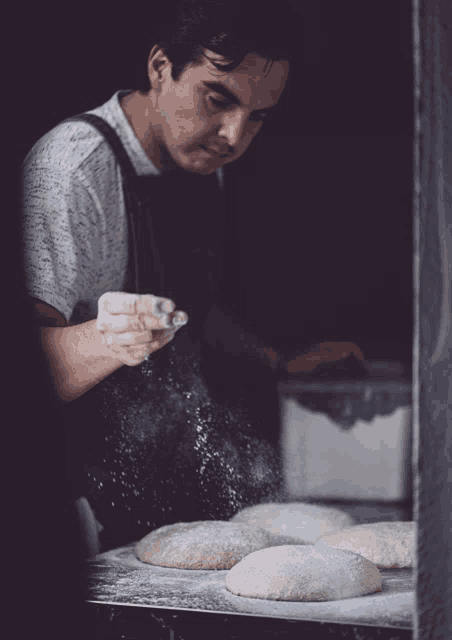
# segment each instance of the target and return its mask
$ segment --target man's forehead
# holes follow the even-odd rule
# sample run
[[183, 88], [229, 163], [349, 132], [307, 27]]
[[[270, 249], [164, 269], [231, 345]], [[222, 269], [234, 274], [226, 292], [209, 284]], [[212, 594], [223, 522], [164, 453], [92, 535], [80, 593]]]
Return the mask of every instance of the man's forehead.
[[253, 53], [247, 54], [243, 61], [231, 72], [225, 72], [215, 66], [213, 62], [225, 65], [230, 64], [232, 60], [214, 52], [205, 49], [202, 58], [202, 68], [210, 74], [221, 77], [225, 81], [231, 81], [237, 76], [244, 76], [255, 82], [267, 78], [272, 68], [276, 64], [279, 69], [285, 64], [271, 62], [265, 58]]
[[211, 60], [225, 64], [231, 61], [213, 52], [205, 50], [201, 59], [202, 63], [193, 69], [193, 79], [199, 82], [219, 82], [234, 92], [243, 104], [248, 104], [254, 97], [272, 101], [277, 101], [283, 89], [288, 72], [288, 63], [279, 61], [272, 63], [266, 59], [255, 54], [248, 54], [236, 69], [230, 72], [225, 72], [215, 66]]

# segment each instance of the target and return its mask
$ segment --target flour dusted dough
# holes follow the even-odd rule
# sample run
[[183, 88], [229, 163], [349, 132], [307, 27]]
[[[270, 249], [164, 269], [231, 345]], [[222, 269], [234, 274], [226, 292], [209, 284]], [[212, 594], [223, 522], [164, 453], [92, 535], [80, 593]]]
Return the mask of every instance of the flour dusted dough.
[[350, 527], [334, 533], [325, 535], [317, 542], [316, 547], [330, 546], [338, 549], [349, 550], [362, 556], [381, 568], [404, 568], [413, 567], [415, 550], [415, 522], [380, 522]]
[[337, 600], [361, 596], [381, 590], [382, 580], [379, 570], [369, 561], [354, 553], [331, 548], [319, 549], [314, 545], [305, 546], [299, 545], [289, 545], [260, 550], [250, 554], [232, 568], [226, 576], [226, 588], [235, 595], [273, 600], [315, 602]]
[[163, 567], [200, 570], [205, 569], [230, 569], [247, 555], [257, 550], [268, 547], [272, 544], [272, 536], [265, 530], [240, 523], [235, 523], [220, 521], [198, 521], [190, 523], [178, 523], [164, 526], [152, 532], [143, 538], [136, 546], [136, 552], [140, 560], [146, 563]]
[[326, 534], [353, 525], [355, 520], [346, 513], [331, 507], [326, 507], [299, 502], [285, 504], [269, 503], [245, 508], [231, 518], [231, 522], [241, 522], [260, 527], [280, 536], [284, 536], [287, 544], [313, 544], [317, 539]]

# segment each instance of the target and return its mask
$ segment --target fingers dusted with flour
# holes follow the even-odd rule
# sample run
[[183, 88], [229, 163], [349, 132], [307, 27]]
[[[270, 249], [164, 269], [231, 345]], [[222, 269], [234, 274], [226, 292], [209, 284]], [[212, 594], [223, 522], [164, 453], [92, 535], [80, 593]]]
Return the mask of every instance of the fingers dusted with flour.
[[141, 363], [152, 353], [163, 347], [172, 340], [177, 330], [187, 323], [188, 319], [184, 312], [174, 310], [175, 306], [172, 301], [150, 295], [137, 295], [119, 292], [108, 292], [98, 300], [98, 317], [81, 324], [61, 327], [41, 327], [42, 345], [47, 356], [51, 373], [58, 396], [66, 403], [82, 395], [106, 377], [124, 365], [135, 366]]
[[176, 331], [187, 323], [189, 317], [182, 311], [175, 311], [175, 305], [173, 301], [148, 294], [142, 295], [117, 292], [106, 292], [98, 301], [97, 329], [102, 335], [102, 342], [122, 363], [131, 366], [138, 365], [151, 354], [164, 346], [173, 339]]

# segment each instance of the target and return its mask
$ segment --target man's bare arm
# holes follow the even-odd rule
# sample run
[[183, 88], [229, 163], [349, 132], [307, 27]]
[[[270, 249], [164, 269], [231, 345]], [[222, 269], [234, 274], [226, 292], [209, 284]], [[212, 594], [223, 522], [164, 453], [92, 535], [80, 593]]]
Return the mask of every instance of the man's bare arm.
[[[179, 312], [173, 313], [175, 303], [151, 296], [138, 296], [116, 292], [103, 295], [99, 302], [99, 318], [81, 324], [69, 326], [63, 316], [56, 310], [40, 301], [35, 302], [36, 316], [41, 319], [41, 324], [53, 324], [40, 328], [42, 345], [47, 358], [51, 375], [58, 397], [65, 402], [76, 399], [123, 365], [135, 366], [144, 360], [148, 355], [164, 346], [174, 337], [175, 331], [186, 323], [186, 314]], [[159, 304], [169, 305], [164, 310]]]
[[124, 365], [117, 356], [112, 354], [102, 340], [102, 335], [97, 329], [95, 319], [79, 325], [41, 328], [41, 339], [43, 348], [46, 354], [56, 391], [61, 400], [68, 402], [77, 398], [93, 387], [106, 377]]

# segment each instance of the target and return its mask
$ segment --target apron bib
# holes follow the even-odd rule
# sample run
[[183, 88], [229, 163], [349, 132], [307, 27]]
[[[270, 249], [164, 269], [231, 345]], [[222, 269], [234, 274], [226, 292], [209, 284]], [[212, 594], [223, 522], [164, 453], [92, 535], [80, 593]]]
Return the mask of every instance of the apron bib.
[[[188, 312], [189, 323], [177, 332], [173, 340], [136, 367], [122, 367], [82, 396], [64, 407], [75, 496], [85, 495], [104, 529], [101, 538], [103, 548], [113, 548], [141, 538], [153, 529], [173, 522], [229, 518], [243, 506], [261, 501], [262, 496], [272, 496], [281, 484], [280, 464], [272, 446], [258, 435], [260, 421], [250, 416], [246, 379], [265, 368], [260, 364], [250, 364], [243, 358], [234, 358], [203, 341], [205, 321], [212, 304], [219, 303], [228, 223], [225, 199], [219, 188], [216, 175], [200, 176], [180, 170], [169, 171], [158, 177], [138, 177], [116, 133], [105, 121], [91, 114], [83, 114], [68, 120], [82, 119], [93, 125], [107, 138], [121, 166], [129, 229], [129, 261], [126, 291], [130, 293], [148, 293], [173, 299], [177, 308]], [[265, 397], [264, 381], [261, 390]]]

